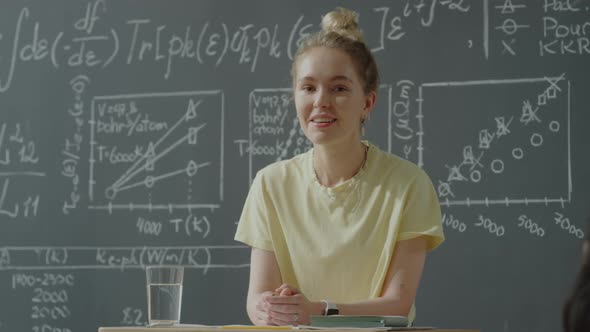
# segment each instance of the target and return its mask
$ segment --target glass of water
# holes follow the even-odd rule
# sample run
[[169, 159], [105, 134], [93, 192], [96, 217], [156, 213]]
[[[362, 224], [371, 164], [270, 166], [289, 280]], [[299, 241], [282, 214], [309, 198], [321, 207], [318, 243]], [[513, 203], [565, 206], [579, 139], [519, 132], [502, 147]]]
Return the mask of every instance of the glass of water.
[[148, 266], [146, 269], [147, 293], [148, 315], [148, 325], [153, 326], [173, 325], [180, 323], [180, 316], [182, 300], [182, 289], [184, 268], [179, 266]]

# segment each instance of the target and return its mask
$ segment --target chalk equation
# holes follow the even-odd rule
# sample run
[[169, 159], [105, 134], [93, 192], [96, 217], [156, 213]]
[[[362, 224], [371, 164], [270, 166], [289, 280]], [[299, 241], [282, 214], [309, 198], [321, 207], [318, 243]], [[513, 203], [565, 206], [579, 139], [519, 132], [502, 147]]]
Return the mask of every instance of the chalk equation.
[[86, 121], [88, 110], [88, 106], [85, 101], [86, 90], [91, 81], [87, 75], [77, 75], [71, 79], [69, 83], [73, 97], [70, 104], [67, 109], [68, 119], [73, 125], [73, 129], [68, 137], [64, 138], [63, 145], [61, 152], [61, 175], [67, 179], [71, 189], [64, 200], [62, 210], [64, 214], [69, 214], [70, 211], [77, 208], [81, 198], [81, 189], [79, 167], [81, 161], [82, 145], [86, 140]]
[[[161, 77], [168, 80], [188, 61], [193, 64], [216, 67], [229, 62], [245, 66], [254, 73], [262, 61], [292, 58], [296, 48], [312, 30], [317, 19], [302, 15], [294, 17], [290, 25], [276, 24], [265, 26], [249, 23], [236, 26], [221, 19], [188, 24], [175, 28], [154, 18], [132, 17], [120, 22], [113, 22], [109, 16], [114, 9], [104, 0], [97, 0], [78, 5], [74, 20], [57, 30], [46, 26], [42, 16], [35, 8], [24, 7], [14, 14], [13, 31], [0, 31], [0, 46], [7, 50], [0, 62], [4, 75], [0, 76], [0, 94], [9, 89], [22, 66], [33, 62], [42, 63], [55, 69], [66, 68], [103, 69], [122, 63], [127, 65], [156, 64], [160, 69]], [[474, 32], [456, 45], [463, 52], [472, 52], [476, 49], [487, 57], [529, 55], [531, 49], [536, 56], [590, 55], [590, 20], [586, 17], [590, 6], [569, 1], [548, 1], [531, 4], [522, 2], [485, 0], [480, 3], [461, 0], [408, 0], [394, 3], [389, 7], [375, 7], [361, 13], [368, 21], [380, 22], [369, 34], [372, 51], [376, 53], [386, 50], [391, 44], [418, 37], [415, 30], [430, 29], [442, 13], [453, 14], [467, 22], [474, 17], [482, 22], [480, 30], [467, 29]], [[455, 42], [450, 32], [448, 40]], [[528, 37], [532, 32], [536, 38]]]
[[[239, 254], [249, 247], [236, 245], [232, 246], [215, 245], [211, 246], [163, 247], [14, 247], [0, 247], [0, 271], [31, 271], [64, 270], [113, 269], [122, 271], [128, 269], [142, 269], [149, 265], [179, 265], [188, 268], [195, 268], [202, 269], [205, 274], [209, 269], [228, 268], [242, 268], [250, 266], [246, 256]], [[43, 280], [34, 279], [32, 283], [43, 283]]]
[[31, 133], [22, 129], [26, 126], [20, 123], [8, 123], [0, 121], [0, 216], [9, 219], [28, 219], [37, 217], [41, 198], [38, 192], [27, 193], [17, 190], [18, 186], [31, 181], [37, 182], [36, 178], [42, 178], [46, 177], [46, 172], [42, 171], [39, 165], [40, 161], [37, 149], [37, 144], [35, 140], [30, 137]]

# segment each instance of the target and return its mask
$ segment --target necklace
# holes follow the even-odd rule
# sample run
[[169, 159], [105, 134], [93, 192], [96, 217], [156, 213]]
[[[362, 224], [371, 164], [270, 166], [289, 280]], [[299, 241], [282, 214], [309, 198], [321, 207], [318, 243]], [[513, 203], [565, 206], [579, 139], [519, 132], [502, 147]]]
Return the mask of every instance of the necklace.
[[361, 197], [359, 189], [360, 179], [365, 168], [367, 162], [368, 156], [369, 145], [363, 143], [365, 147], [364, 152], [364, 157], [363, 161], [361, 165], [355, 174], [351, 178], [347, 180], [348, 184], [345, 188], [337, 188], [338, 190], [336, 193], [333, 188], [327, 187], [320, 183], [314, 169], [315, 180], [322, 190], [332, 201], [336, 201], [339, 197], [340, 191], [347, 193], [341, 198], [343, 202], [347, 200], [349, 196], [353, 194], [357, 196], [356, 200], [351, 212], [355, 210], [359, 202]]

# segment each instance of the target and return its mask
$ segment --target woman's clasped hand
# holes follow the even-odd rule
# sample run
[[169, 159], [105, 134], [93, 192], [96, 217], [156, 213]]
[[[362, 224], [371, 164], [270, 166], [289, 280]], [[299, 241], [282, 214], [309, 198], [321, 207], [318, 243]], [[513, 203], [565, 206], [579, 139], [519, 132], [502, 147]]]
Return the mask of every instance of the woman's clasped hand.
[[[272, 292], [268, 291], [263, 293], [256, 307], [258, 311], [258, 318], [263, 321], [268, 325], [309, 325], [310, 321], [310, 315], [314, 314], [314, 305], [296, 288], [287, 284], [283, 284]], [[316, 314], [320, 314], [319, 310]]]

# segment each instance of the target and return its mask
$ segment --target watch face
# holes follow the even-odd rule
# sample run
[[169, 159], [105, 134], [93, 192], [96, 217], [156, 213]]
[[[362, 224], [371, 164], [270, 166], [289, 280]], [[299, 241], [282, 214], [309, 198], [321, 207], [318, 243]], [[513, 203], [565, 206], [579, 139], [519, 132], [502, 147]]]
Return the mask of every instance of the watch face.
[[328, 310], [327, 308], [326, 315], [328, 316], [333, 315], [337, 315], [339, 314], [339, 310], [338, 309], [330, 308]]

